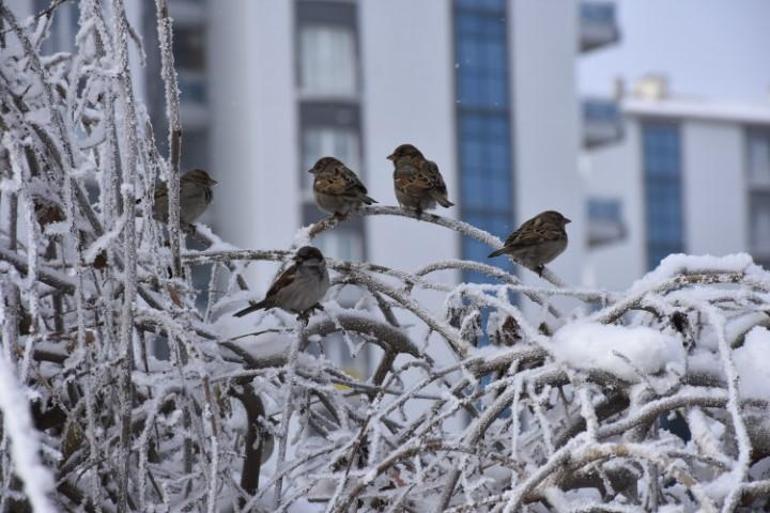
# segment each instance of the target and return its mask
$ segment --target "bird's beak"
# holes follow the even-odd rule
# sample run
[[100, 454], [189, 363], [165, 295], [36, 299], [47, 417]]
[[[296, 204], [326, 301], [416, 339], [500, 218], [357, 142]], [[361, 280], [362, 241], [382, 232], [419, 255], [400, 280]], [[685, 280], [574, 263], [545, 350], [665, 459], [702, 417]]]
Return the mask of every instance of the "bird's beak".
[[391, 154], [387, 156], [386, 159], [390, 160], [394, 160], [394, 154]]
[[313, 174], [315, 170], [316, 169], [312, 168], [307, 171], [307, 172]]
[[219, 182], [211, 178], [209, 180], [210, 185], [213, 186], [217, 185], [218, 183]]
[[571, 223], [571, 220], [567, 218], [564, 218], [564, 223], [567, 224]]

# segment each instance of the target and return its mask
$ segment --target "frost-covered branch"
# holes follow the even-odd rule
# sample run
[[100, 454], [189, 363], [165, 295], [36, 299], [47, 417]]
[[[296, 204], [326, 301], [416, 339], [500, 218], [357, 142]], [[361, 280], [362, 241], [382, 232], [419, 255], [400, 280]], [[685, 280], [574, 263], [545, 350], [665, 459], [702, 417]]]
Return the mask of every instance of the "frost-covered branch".
[[[40, 52], [56, 7], [36, 19], [18, 20], [4, 3], [0, 9], [8, 45], [0, 55], [0, 319], [2, 323], [0, 411], [0, 509], [14, 511], [334, 511], [537, 512], [757, 511], [767, 507], [770, 448], [768, 349], [770, 342], [770, 275], [744, 254], [720, 258], [673, 255], [626, 291], [582, 289], [566, 285], [547, 270], [538, 286], [524, 285], [517, 276], [490, 263], [449, 259], [432, 262], [421, 269], [388, 268], [377, 262], [328, 261], [333, 283], [319, 310], [302, 326], [294, 315], [275, 308], [238, 319], [231, 313], [265, 293], [249, 286], [246, 272], [255, 260], [281, 269], [296, 248], [238, 249], [199, 223], [191, 235], [210, 248], [198, 252], [185, 248], [188, 239], [177, 231], [179, 202], [175, 198], [182, 149], [170, 14], [164, 0], [157, 0], [155, 12], [160, 39], [161, 77], [153, 77], [166, 91], [170, 154], [162, 158], [144, 109], [132, 91], [131, 47], [143, 51], [140, 34], [130, 24], [121, 1], [83, 0], [74, 51], [47, 55]], [[403, 222], [426, 222], [499, 249], [500, 238], [463, 222], [431, 214], [419, 219], [395, 207], [375, 206], [350, 214], [400, 216]], [[168, 227], [153, 218], [153, 190], [164, 179], [172, 192]], [[326, 219], [297, 231], [297, 247], [345, 220]], [[196, 289], [179, 273], [180, 262], [195, 272], [210, 271], [207, 290]], [[460, 283], [446, 270], [477, 271], [491, 278], [490, 283]]]

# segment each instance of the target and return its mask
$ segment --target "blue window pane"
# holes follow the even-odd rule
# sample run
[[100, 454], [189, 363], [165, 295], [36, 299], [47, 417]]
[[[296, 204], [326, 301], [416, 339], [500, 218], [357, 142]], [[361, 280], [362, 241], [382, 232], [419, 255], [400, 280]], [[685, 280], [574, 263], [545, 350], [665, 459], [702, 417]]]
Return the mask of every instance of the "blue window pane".
[[494, 10], [504, 11], [505, 7], [506, 0], [456, 0], [457, 7], [480, 8]]
[[647, 264], [649, 269], [656, 267], [662, 258], [669, 254], [684, 251], [684, 238], [682, 204], [681, 143], [678, 126], [674, 123], [651, 121], [643, 124], [642, 142], [645, 194], [645, 213], [647, 244]]
[[[508, 48], [506, 0], [455, 0], [455, 29], [457, 104], [457, 129], [461, 191], [460, 202], [463, 219], [480, 228], [504, 238], [514, 228], [510, 118], [509, 107]], [[465, 259], [486, 262], [490, 247], [467, 237], [462, 240], [462, 254]], [[483, 283], [493, 281], [484, 274], [466, 271], [463, 280]], [[495, 262], [510, 269], [511, 265], [504, 262]]]
[[457, 99], [460, 105], [472, 107], [504, 107], [508, 104], [507, 55], [507, 44], [505, 6], [504, 2], [490, 11], [490, 4], [477, 0], [472, 2], [457, 0], [457, 9], [455, 15]]
[[588, 216], [590, 221], [608, 221], [618, 223], [622, 222], [622, 206], [620, 200], [615, 199], [595, 198], [589, 198], [587, 206], [588, 208]]

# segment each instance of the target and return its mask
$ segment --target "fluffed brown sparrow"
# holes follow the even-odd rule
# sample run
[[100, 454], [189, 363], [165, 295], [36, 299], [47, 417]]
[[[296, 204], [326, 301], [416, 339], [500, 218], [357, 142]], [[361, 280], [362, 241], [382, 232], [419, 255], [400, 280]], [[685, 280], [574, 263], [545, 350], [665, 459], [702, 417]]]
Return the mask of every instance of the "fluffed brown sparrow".
[[[192, 225], [203, 213], [211, 202], [213, 196], [212, 187], [217, 184], [216, 180], [212, 179], [207, 172], [201, 169], [193, 169], [180, 176], [180, 221], [183, 226]], [[156, 186], [154, 198], [153, 217], [163, 223], [168, 223], [168, 207], [169, 197], [166, 183], [161, 183]]]
[[505, 254], [512, 256], [516, 261], [541, 275], [545, 265], [551, 262], [565, 250], [568, 243], [568, 239], [565, 227], [571, 221], [556, 211], [545, 211], [526, 221], [505, 240], [504, 247], [489, 254], [489, 258]]
[[245, 308], [235, 313], [234, 316], [241, 317], [255, 311], [262, 309], [280, 308], [289, 312], [298, 314], [300, 318], [306, 319], [309, 312], [320, 307], [319, 302], [326, 293], [330, 285], [330, 280], [324, 257], [318, 248], [310, 246], [302, 246], [294, 256], [294, 263], [283, 272], [279, 276], [270, 287], [264, 299]]
[[318, 160], [308, 172], [314, 175], [313, 191], [316, 203], [321, 210], [339, 216], [346, 216], [350, 211], [359, 207], [363, 204], [370, 205], [378, 202], [367, 195], [367, 190], [357, 175], [338, 159], [327, 156]]
[[401, 144], [387, 158], [394, 162], [394, 186], [397, 199], [401, 207], [405, 209], [413, 210], [419, 218], [424, 210], [433, 209], [437, 203], [446, 208], [455, 204], [448, 200], [446, 185], [436, 163], [426, 159], [416, 147], [410, 144]]

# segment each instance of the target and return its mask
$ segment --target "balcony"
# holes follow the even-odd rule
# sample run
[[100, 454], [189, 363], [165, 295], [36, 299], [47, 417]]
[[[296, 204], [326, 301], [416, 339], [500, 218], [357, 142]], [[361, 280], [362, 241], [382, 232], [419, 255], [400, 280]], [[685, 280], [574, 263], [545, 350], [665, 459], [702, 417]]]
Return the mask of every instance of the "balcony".
[[622, 205], [620, 200], [611, 198], [589, 198], [587, 206], [588, 212], [588, 239], [589, 247], [593, 248], [618, 242], [622, 240], [626, 237], [627, 231], [626, 225], [622, 217]]
[[617, 22], [615, 4], [610, 2], [588, 1], [581, 1], [579, 8], [580, 23], [579, 30], [579, 42], [581, 52], [587, 52], [611, 44], [618, 42], [620, 39], [620, 31]]
[[582, 101], [583, 125], [583, 147], [589, 149], [618, 142], [622, 139], [624, 134], [622, 113], [617, 103], [613, 99], [595, 98], [587, 98]]

